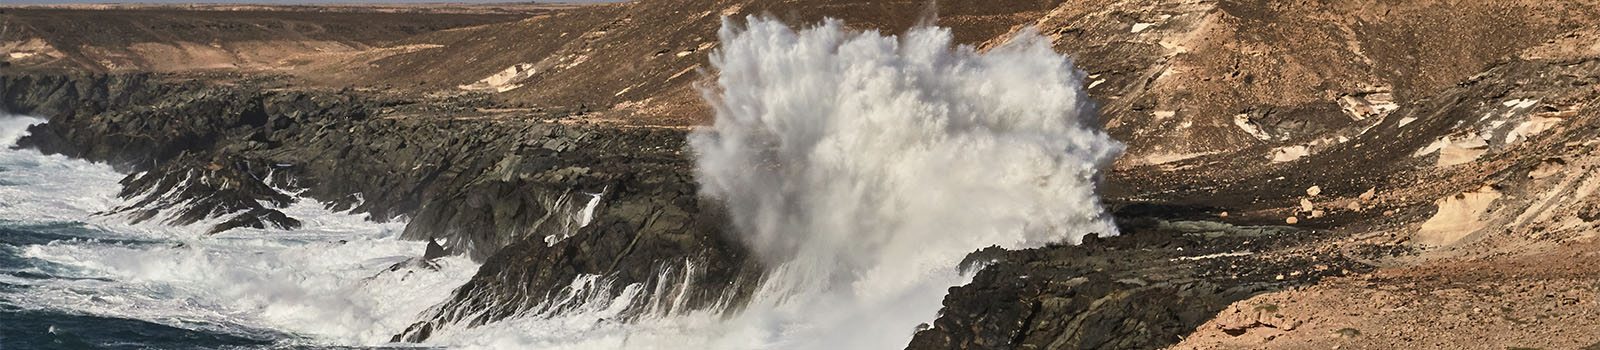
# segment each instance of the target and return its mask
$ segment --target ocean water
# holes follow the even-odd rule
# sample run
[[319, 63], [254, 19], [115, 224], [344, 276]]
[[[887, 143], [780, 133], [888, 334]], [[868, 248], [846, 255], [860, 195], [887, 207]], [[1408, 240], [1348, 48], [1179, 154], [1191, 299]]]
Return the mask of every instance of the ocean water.
[[461, 257], [435, 260], [436, 269], [403, 263], [424, 253], [424, 243], [397, 240], [403, 223], [372, 224], [364, 216], [331, 212], [313, 200], [299, 200], [285, 212], [306, 222], [302, 229], [292, 231], [240, 229], [213, 235], [204, 234], [206, 222], [188, 226], [168, 226], [156, 220], [136, 226], [109, 212], [124, 202], [115, 196], [122, 175], [106, 165], [10, 148], [28, 125], [44, 120], [6, 115], [0, 121], [0, 189], [0, 349], [116, 349], [329, 348], [385, 346], [389, 338], [471, 276], [477, 265]]
[[[1096, 193], [1101, 172], [1123, 148], [1098, 128], [1098, 115], [1082, 89], [1084, 75], [1044, 37], [1026, 29], [986, 52], [955, 44], [948, 28], [918, 27], [900, 35], [855, 31], [834, 20], [797, 27], [764, 17], [725, 20], [711, 63], [719, 77], [701, 91], [716, 114], [713, 126], [690, 135], [702, 195], [728, 202], [737, 237], [769, 269], [744, 307], [695, 310], [655, 305], [681, 305], [681, 286], [634, 284], [611, 296], [604, 276], [582, 276], [543, 305], [488, 325], [442, 325], [425, 344], [391, 344], [386, 342], [469, 278], [478, 266], [463, 258], [441, 258], [434, 269], [406, 263], [424, 252], [424, 243], [397, 240], [402, 223], [375, 224], [360, 215], [330, 212], [314, 200], [299, 200], [285, 212], [306, 224], [293, 231], [237, 229], [214, 235], [202, 234], [208, 223], [177, 227], [155, 220], [132, 226], [111, 211], [124, 203], [114, 195], [123, 176], [107, 166], [24, 150], [0, 150], [0, 348], [122, 348], [139, 349], [436, 347], [458, 349], [879, 349], [903, 347], [920, 324], [935, 319], [945, 290], [969, 279], [956, 265], [970, 252], [987, 247], [1024, 248], [1077, 241], [1086, 233], [1117, 234]], [[0, 145], [12, 144], [36, 118], [0, 116]], [[696, 262], [659, 271], [670, 280], [694, 279]], [[601, 194], [594, 195], [580, 212], [580, 225], [597, 210]]]

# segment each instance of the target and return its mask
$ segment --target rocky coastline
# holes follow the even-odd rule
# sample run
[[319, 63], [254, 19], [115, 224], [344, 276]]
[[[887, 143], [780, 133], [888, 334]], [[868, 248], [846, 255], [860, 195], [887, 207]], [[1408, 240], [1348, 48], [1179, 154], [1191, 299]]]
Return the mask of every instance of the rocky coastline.
[[[1008, 1], [1006, 6], [951, 4], [939, 22], [981, 50], [1030, 23], [1076, 58], [1111, 136], [1132, 145], [1100, 186], [1121, 235], [1016, 251], [993, 248], [973, 252], [964, 263], [972, 282], [949, 288], [938, 318], [918, 327], [908, 349], [1114, 349], [1183, 348], [1413, 348], [1412, 338], [1461, 346], [1490, 344], [1450, 337], [1465, 332], [1521, 336], [1492, 342], [1506, 347], [1586, 345], [1600, 338], [1552, 333], [1600, 324], [1592, 289], [1600, 275], [1562, 264], [1593, 264], [1594, 232], [1600, 232], [1600, 140], [1600, 33], [1564, 16], [1563, 5], [1421, 4], [1376, 10], [1345, 4], [1289, 5], [1161, 1], [1109, 1], [1102, 7]], [[483, 264], [473, 277], [391, 339], [421, 343], [442, 332], [563, 308], [552, 302], [583, 276], [604, 276], [610, 284], [580, 292], [612, 296], [633, 283], [662, 292], [629, 305], [632, 314], [741, 306], [765, 271], [736, 238], [720, 205], [700, 196], [685, 135], [708, 114], [693, 86], [712, 43], [718, 16], [770, 9], [740, 1], [599, 5], [522, 21], [369, 41], [373, 47], [280, 71], [234, 70], [63, 69], [36, 57], [0, 72], [0, 111], [49, 119], [31, 130], [19, 147], [111, 164], [124, 173], [123, 206], [108, 214], [222, 231], [240, 227], [292, 229], [301, 223], [281, 209], [305, 197], [381, 221], [404, 220], [402, 238], [435, 243], [419, 259], [461, 254]], [[804, 20], [833, 15], [894, 31], [912, 24], [897, 20], [920, 4], [902, 3], [875, 13], [851, 5], [783, 4], [772, 13], [799, 7]], [[683, 31], [666, 33], [655, 29], [701, 11]], [[488, 58], [457, 67], [459, 52]]]
[[[465, 309], [497, 311], [471, 321], [477, 325], [532, 307], [582, 274], [610, 276], [617, 286], [654, 282], [661, 267], [701, 261], [703, 277], [694, 281], [692, 306], [721, 301], [725, 287], [758, 271], [724, 231], [716, 207], [697, 199], [688, 160], [681, 155], [684, 137], [682, 130], [609, 128], [551, 121], [474, 118], [470, 107], [387, 99], [351, 92], [286, 92], [252, 84], [205, 84], [152, 74], [96, 75], [5, 75], [0, 77], [6, 111], [49, 118], [18, 143], [47, 152], [114, 164], [128, 174], [122, 196], [137, 199], [122, 209], [141, 221], [170, 210], [169, 224], [191, 224], [217, 215], [228, 218], [209, 228], [213, 233], [237, 227], [295, 228], [299, 222], [278, 210], [292, 200], [281, 189], [329, 204], [330, 209], [370, 214], [373, 220], [407, 219], [404, 239], [437, 241], [448, 253], [467, 255], [485, 264], [477, 277], [457, 291], [458, 296], [404, 339], [425, 340], [430, 323], [456, 323]], [[407, 107], [454, 110], [459, 118], [403, 118]], [[599, 195], [596, 214], [580, 227], [572, 217], [592, 195]]]
[[[289, 189], [338, 209], [367, 213], [375, 220], [407, 219], [404, 238], [437, 241], [448, 253], [468, 255], [484, 263], [476, 276], [393, 340], [422, 342], [436, 329], [450, 325], [479, 326], [539, 307], [581, 275], [601, 275], [613, 279], [612, 295], [628, 284], [665, 285], [688, 295], [689, 309], [739, 302], [760, 277], [760, 268], [729, 234], [719, 207], [698, 197], [681, 129], [624, 128], [535, 118], [507, 120], [475, 116], [475, 107], [440, 101], [413, 101], [349, 91], [289, 91], [273, 89], [271, 80], [242, 80], [237, 84], [200, 83], [157, 74], [82, 75], [0, 74], [0, 88], [7, 111], [50, 118], [20, 142], [22, 147], [114, 164], [129, 173], [122, 196], [141, 199], [122, 209], [147, 219], [176, 208], [169, 222], [188, 225], [216, 215], [232, 216], [210, 228], [214, 232], [237, 227], [294, 227], [299, 222], [277, 210], [294, 200], [281, 191]], [[1352, 259], [1275, 258], [1249, 252], [1317, 239], [1283, 227], [1244, 227], [1151, 214], [1183, 212], [1178, 210], [1140, 211], [1137, 205], [1118, 213], [1124, 235], [1090, 240], [1081, 246], [1057, 246], [1022, 251], [984, 250], [968, 259], [986, 265], [969, 286], [952, 288], [941, 317], [909, 344], [913, 349], [1010, 347], [1019, 345], [1074, 344], [1081, 348], [1144, 348], [1172, 344], [1223, 307], [1255, 294], [1314, 283], [1321, 278], [1372, 270]], [[579, 227], [570, 216], [594, 195], [600, 196], [592, 222]], [[420, 108], [454, 117], [407, 117], [407, 111]], [[1074, 319], [1070, 329], [1047, 320]], [[693, 279], [678, 277], [688, 268], [696, 268]]]

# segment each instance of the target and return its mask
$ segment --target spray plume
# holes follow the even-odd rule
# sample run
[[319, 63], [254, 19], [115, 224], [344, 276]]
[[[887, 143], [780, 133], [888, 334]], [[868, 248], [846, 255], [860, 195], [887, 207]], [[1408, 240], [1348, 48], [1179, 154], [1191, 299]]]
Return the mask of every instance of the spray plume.
[[723, 45], [710, 59], [719, 74], [714, 85], [700, 89], [716, 113], [714, 126], [690, 135], [703, 195], [725, 202], [741, 239], [770, 269], [751, 304], [732, 321], [765, 328], [765, 345], [780, 348], [890, 348], [903, 346], [917, 323], [932, 320], [947, 287], [963, 282], [956, 265], [969, 252], [993, 245], [1016, 249], [1058, 242], [1077, 243], [1085, 233], [1116, 234], [1095, 191], [1102, 170], [1124, 147], [1097, 128], [1096, 112], [1081, 87], [1083, 74], [1072, 67], [1070, 59], [1052, 50], [1049, 40], [1028, 29], [986, 52], [954, 43], [949, 29], [919, 25], [900, 37], [848, 30], [838, 19], [797, 30], [771, 18], [749, 17], [741, 23], [726, 18], [719, 33]]

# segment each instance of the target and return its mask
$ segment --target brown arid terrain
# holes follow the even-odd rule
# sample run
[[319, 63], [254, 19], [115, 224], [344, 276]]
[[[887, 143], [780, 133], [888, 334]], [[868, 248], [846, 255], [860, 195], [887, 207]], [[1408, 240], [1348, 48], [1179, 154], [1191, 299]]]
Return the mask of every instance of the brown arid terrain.
[[[912, 348], [1441, 349], [1600, 349], [1600, 2], [1536, 0], [1480, 1], [1386, 0], [1255, 1], [1251, 0], [1050, 0], [938, 1], [866, 1], [643, 0], [619, 4], [456, 7], [251, 7], [0, 7], [0, 75], [11, 76], [4, 107], [73, 116], [73, 92], [29, 94], [21, 90], [88, 91], [156, 105], [209, 100], [169, 92], [200, 85], [220, 96], [256, 96], [343, 119], [307, 131], [229, 132], [220, 139], [254, 142], [158, 155], [211, 166], [223, 162], [318, 164], [324, 157], [282, 145], [344, 137], [359, 148], [327, 146], [341, 157], [369, 149], [382, 192], [333, 179], [309, 193], [329, 198], [367, 192], [366, 209], [444, 232], [495, 232], [542, 198], [505, 206], [482, 198], [534, 187], [610, 188], [615, 183], [644, 184], [620, 197], [613, 221], [633, 238], [616, 243], [596, 234], [584, 246], [516, 255], [494, 252], [543, 244], [514, 237], [483, 238], [470, 254], [490, 262], [452, 304], [395, 339], [421, 341], [435, 325], [465, 320], [448, 313], [494, 303], [472, 290], [537, 294], [532, 288], [564, 285], [574, 273], [600, 271], [644, 280], [650, 272], [617, 267], [638, 258], [642, 265], [703, 249], [721, 260], [744, 261], [743, 251], [707, 248], [707, 239], [666, 237], [659, 225], [720, 231], [714, 206], [695, 202], [689, 185], [681, 134], [712, 120], [696, 84], [712, 79], [708, 61], [724, 18], [765, 14], [795, 25], [834, 17], [857, 29], [899, 33], [926, 19], [952, 30], [957, 42], [990, 49], [1022, 30], [1037, 30], [1074, 59], [1111, 135], [1129, 145], [1101, 188], [1124, 233], [1103, 243], [995, 254], [997, 262], [945, 299], [945, 311], [913, 340]], [[61, 131], [36, 146], [103, 160], [117, 159], [111, 145], [152, 146], [195, 141], [191, 138], [100, 141], [83, 133]], [[330, 124], [337, 131], [409, 127], [395, 138], [450, 137], [407, 160], [388, 139], [325, 135]], [[513, 213], [485, 219], [439, 207], [464, 203]], [[460, 191], [407, 182], [411, 171], [429, 173]], [[480, 161], [449, 155], [465, 146], [500, 151]], [[729, 266], [708, 284], [731, 284], [751, 271]], [[508, 262], [572, 265], [549, 271], [492, 264]], [[263, 107], [215, 103], [246, 117]], [[97, 117], [71, 119], [85, 129], [107, 125]], [[116, 117], [163, 117], [159, 107]], [[474, 326], [506, 315], [475, 314]], [[179, 130], [163, 125], [147, 127], [151, 135]], [[1167, 308], [1160, 312], [1134, 311], [1150, 304]]]
[[532, 7], [513, 11], [495, 8], [474, 12], [424, 13], [361, 7], [314, 7], [262, 8], [238, 7], [193, 9], [165, 6], [118, 8], [119, 7], [85, 9], [73, 6], [5, 8], [5, 20], [0, 29], [6, 61], [13, 67], [37, 69], [81, 69], [106, 72], [186, 72], [219, 70], [256, 71], [292, 70], [310, 62], [344, 59], [361, 53], [400, 50], [391, 43], [416, 35], [446, 29], [517, 20], [553, 10], [549, 8]]
[[1594, 325], [1600, 321], [1600, 310], [1592, 302], [1600, 285], [1600, 276], [1585, 267], [1594, 263], [1599, 247], [1587, 238], [1535, 253], [1467, 260], [1447, 259], [1381, 270], [1373, 273], [1328, 280], [1314, 286], [1262, 295], [1232, 305], [1173, 349], [1381, 349], [1404, 348], [1453, 349], [1483, 348], [1518, 349], [1593, 349]]

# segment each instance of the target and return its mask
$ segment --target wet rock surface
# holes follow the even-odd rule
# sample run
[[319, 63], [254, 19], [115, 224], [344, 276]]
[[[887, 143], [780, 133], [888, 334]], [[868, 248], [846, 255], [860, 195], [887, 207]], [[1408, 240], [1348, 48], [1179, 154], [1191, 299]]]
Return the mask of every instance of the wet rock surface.
[[[1338, 343], [1398, 348], [1433, 338], [1393, 324], [1476, 315], [1477, 292], [1534, 307], [1502, 312], [1516, 321], [1475, 329], [1506, 334], [1545, 314], [1538, 304], [1590, 292], [1596, 275], [1567, 267], [1593, 263], [1593, 233], [1600, 230], [1600, 180], [1595, 180], [1600, 70], [1595, 31], [1567, 6], [1593, 6], [1584, 2], [1362, 4], [1115, 0], [1085, 4], [1052, 2], [950, 3], [937, 23], [952, 26], [960, 42], [991, 48], [1000, 34], [1033, 23], [1089, 73], [1086, 88], [1099, 101], [1112, 134], [1133, 145], [1132, 154], [1107, 177], [1102, 193], [1119, 219], [1123, 235], [1021, 251], [990, 249], [973, 254], [965, 265], [979, 270], [968, 285], [951, 288], [940, 316], [918, 331], [909, 349], [1159, 348], [1193, 337], [1254, 349], [1280, 335], [1322, 349]], [[606, 275], [615, 283], [592, 293], [614, 293], [627, 284], [685, 286], [691, 309], [744, 295], [760, 270], [730, 238], [717, 205], [697, 198], [680, 127], [705, 120], [693, 88], [720, 14], [789, 13], [799, 22], [835, 15], [892, 33], [909, 25], [923, 2], [896, 2], [867, 12], [858, 4], [785, 3], [651, 2], [599, 7], [539, 20], [428, 34], [398, 43], [388, 55], [350, 67], [336, 64], [295, 77], [219, 72], [163, 74], [0, 73], [0, 108], [51, 119], [22, 141], [24, 147], [115, 164], [129, 174], [120, 215], [182, 224], [225, 217], [209, 229], [294, 227], [295, 220], [279, 211], [295, 193], [380, 220], [407, 219], [404, 238], [437, 242], [419, 257], [462, 253], [485, 263], [476, 277], [393, 339], [421, 342], [448, 326], [470, 326], [563, 307], [547, 302], [581, 276]], [[1419, 224], [1439, 215], [1439, 200], [1486, 186], [1504, 195], [1464, 216], [1484, 220], [1483, 228], [1463, 233], [1449, 248], [1415, 245]], [[1590, 303], [1563, 304], [1550, 348], [1569, 347], [1577, 332], [1596, 325]], [[525, 63], [538, 70], [505, 94], [462, 93], [456, 87]], [[1413, 311], [1354, 320], [1360, 327], [1296, 318], [1331, 306], [1356, 308], [1369, 315], [1409, 304]], [[1345, 298], [1409, 293], [1367, 303], [1340, 303]], [[485, 59], [462, 65], [462, 54], [480, 54]], [[1461, 330], [1459, 321], [1423, 327]], [[417, 48], [436, 42], [449, 43], [447, 50]], [[1559, 247], [1554, 257], [1532, 253]]]
[[[277, 210], [294, 200], [285, 191], [325, 202], [332, 209], [371, 214], [373, 220], [410, 219], [401, 238], [437, 241], [436, 253], [465, 254], [485, 263], [475, 278], [398, 340], [421, 341], [437, 324], [463, 322], [476, 325], [531, 309], [581, 276], [608, 276], [618, 288], [634, 283], [690, 285], [687, 307], [699, 307], [742, 292], [727, 287], [754, 278], [755, 266], [725, 232], [719, 209], [698, 199], [688, 159], [682, 155], [685, 136], [681, 129], [611, 128], [526, 119], [508, 120], [478, 117], [471, 108], [444, 102], [417, 103], [349, 92], [272, 91], [270, 82], [252, 81], [242, 84], [201, 84], [158, 75], [21, 75], [0, 76], [7, 111], [48, 117], [51, 122], [34, 127], [20, 146], [110, 163], [130, 172], [122, 194], [130, 203], [117, 211], [138, 220], [160, 218], [176, 225], [223, 217], [209, 231], [216, 232], [238, 227], [294, 228], [299, 222]], [[425, 109], [433, 118], [407, 118], [405, 113]], [[692, 267], [697, 278], [689, 280], [682, 273]]]
[[[689, 309], [741, 298], [759, 277], [760, 268], [732, 241], [719, 208], [698, 198], [680, 129], [588, 125], [545, 114], [507, 120], [478, 113], [482, 99], [420, 100], [361, 92], [275, 90], [270, 79], [211, 85], [162, 75], [55, 75], [9, 74], [0, 77], [8, 111], [51, 117], [21, 144], [48, 152], [110, 162], [132, 173], [124, 182], [130, 203], [120, 214], [183, 223], [233, 213], [211, 230], [239, 227], [290, 228], [297, 223], [277, 210], [293, 200], [284, 190], [324, 201], [336, 209], [370, 213], [375, 220], [408, 218], [404, 238], [438, 242], [435, 254], [466, 254], [485, 262], [473, 279], [393, 339], [422, 342], [444, 327], [471, 326], [562, 307], [548, 303], [580, 276], [607, 276], [615, 283], [589, 293], [616, 293], [630, 283], [687, 287]], [[1594, 60], [1553, 62], [1510, 61], [1433, 99], [1401, 107], [1360, 140], [1291, 162], [1211, 161], [1203, 168], [1124, 168], [1108, 178], [1108, 197], [1124, 235], [1087, 240], [1083, 246], [1055, 246], [1020, 251], [986, 250], [969, 257], [969, 265], [984, 267], [968, 285], [951, 288], [940, 317], [918, 332], [908, 348], [1148, 348], [1172, 345], [1230, 307], [1254, 297], [1316, 285], [1327, 278], [1372, 272], [1382, 262], [1414, 254], [1404, 236], [1391, 233], [1352, 240], [1353, 233], [1395, 230], [1427, 218], [1430, 199], [1493, 180], [1508, 193], [1558, 175], [1530, 176], [1540, 166], [1582, 167], [1592, 113], [1575, 111], [1553, 141], [1491, 147], [1477, 167], [1497, 169], [1466, 177], [1435, 169], [1430, 159], [1413, 155], [1430, 141], [1407, 133], [1445, 134], [1459, 121], [1477, 118], [1502, 100], [1541, 97], [1550, 100], [1527, 113], [1556, 113], [1593, 97]], [[1304, 202], [1327, 216], [1306, 215], [1294, 228], [1278, 227], [1285, 216], [1302, 215]], [[1593, 221], [1592, 200], [1571, 210], [1579, 222]], [[1369, 165], [1327, 168], [1309, 173], [1298, 169], [1314, 162]], [[653, 301], [645, 297], [631, 307], [645, 311]], [[1427, 181], [1427, 186], [1400, 186], [1396, 182]], [[594, 200], [593, 217], [579, 215]]]
[[[482, 260], [525, 235], [548, 236], [574, 227], [552, 217], [569, 215], [584, 193], [602, 193], [620, 179], [648, 175], [662, 176], [688, 168], [681, 155], [683, 131], [663, 129], [610, 129], [523, 120], [473, 119], [470, 107], [392, 99], [347, 91], [272, 91], [270, 81], [247, 80], [238, 85], [206, 84], [150, 74], [123, 75], [7, 75], [2, 80], [9, 111], [50, 117], [50, 123], [35, 126], [19, 146], [111, 163], [130, 173], [148, 173], [128, 180], [124, 197], [163, 193], [177, 197], [139, 202], [127, 210], [164, 209], [166, 204], [208, 197], [219, 209], [202, 209], [177, 224], [245, 209], [276, 210], [251, 203], [264, 199], [280, 207], [289, 200], [274, 189], [303, 190], [300, 195], [327, 202], [333, 210], [353, 210], [383, 221], [403, 216], [411, 220], [403, 236], [410, 239], [438, 239], [447, 249]], [[404, 112], [421, 109], [437, 115], [462, 114], [461, 118], [406, 118]], [[183, 183], [217, 183], [207, 190], [170, 191]], [[692, 189], [687, 178], [678, 176], [650, 181], [678, 181]]]
[[263, 180], [272, 172], [258, 170], [272, 165], [251, 164], [245, 161], [226, 162], [222, 165], [211, 163], [198, 164], [193, 161], [178, 160], [161, 163], [160, 168], [128, 175], [121, 183], [124, 189], [117, 195], [129, 201], [106, 215], [124, 215], [132, 224], [154, 219], [170, 225], [190, 225], [215, 217], [226, 217], [225, 221], [214, 224], [208, 229], [211, 234], [242, 227], [262, 229], [295, 229], [301, 226], [300, 221], [278, 210], [290, 204], [295, 200]]
[[[667, 169], [665, 174], [640, 173], [613, 182], [592, 224], [577, 230], [574, 236], [552, 243], [538, 236], [524, 236], [487, 260], [473, 279], [455, 291], [453, 299], [429, 311], [422, 320], [395, 337], [394, 341], [420, 341], [428, 339], [435, 329], [451, 325], [475, 326], [521, 314], [554, 314], [573, 305], [550, 303], [562, 293], [584, 293], [588, 295], [617, 295], [630, 284], [641, 283], [649, 290], [665, 289], [669, 294], [637, 299], [629, 307], [635, 311], [653, 307], [661, 312], [679, 311], [670, 308], [680, 306], [694, 311], [720, 302], [743, 299], [759, 276], [760, 266], [739, 246], [722, 243], [726, 222], [718, 207], [697, 199], [687, 173]], [[586, 275], [606, 276], [609, 283], [600, 289], [568, 290], [573, 280]], [[673, 306], [670, 301], [682, 297], [687, 303]]]

